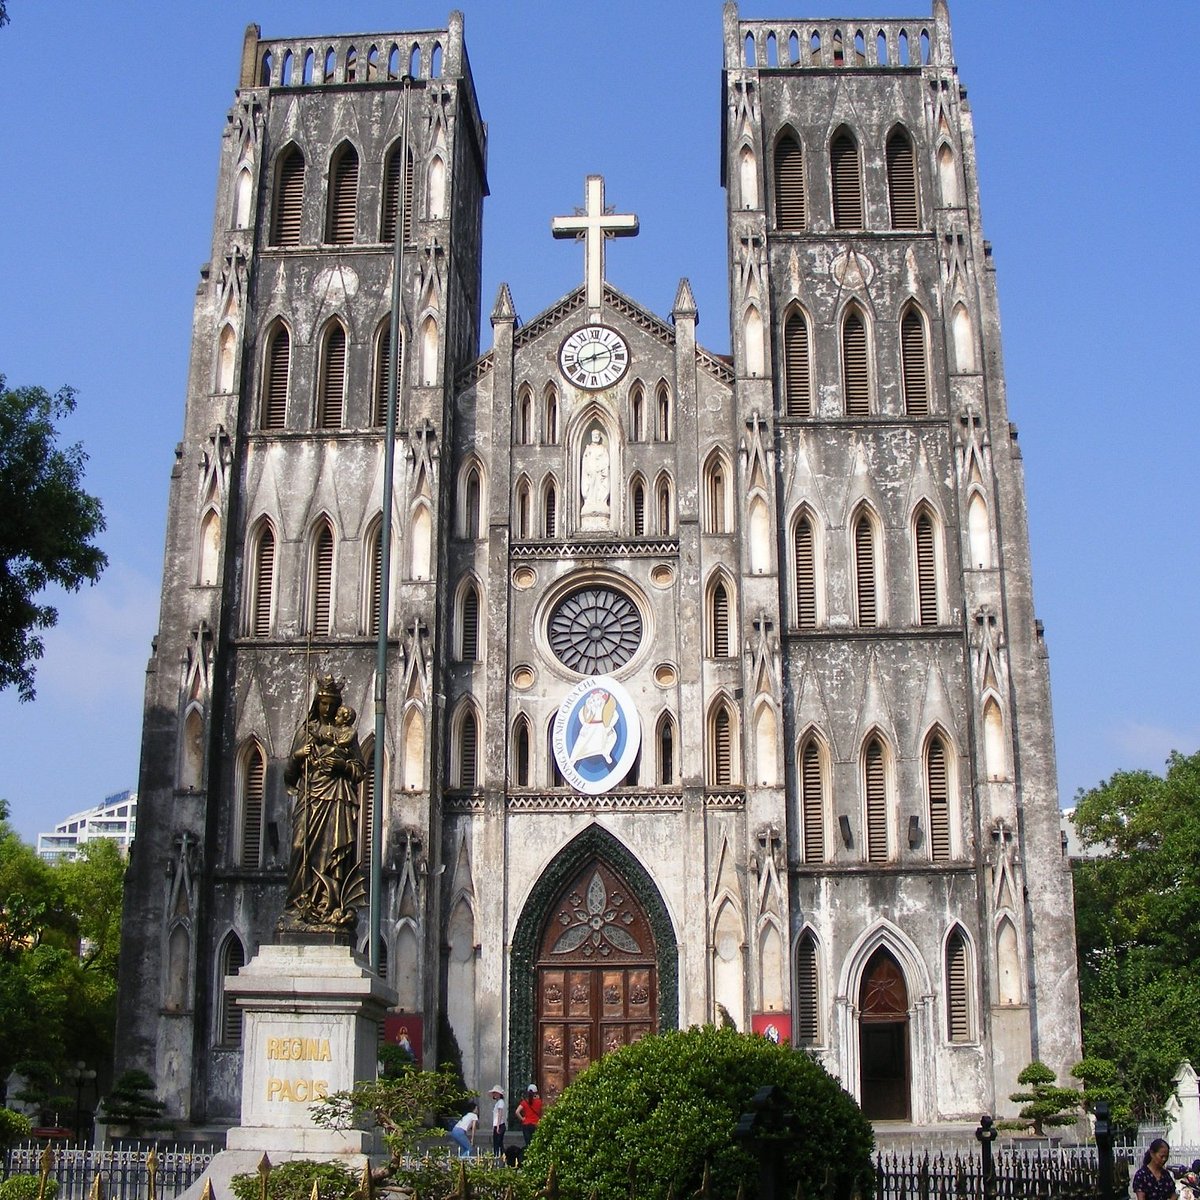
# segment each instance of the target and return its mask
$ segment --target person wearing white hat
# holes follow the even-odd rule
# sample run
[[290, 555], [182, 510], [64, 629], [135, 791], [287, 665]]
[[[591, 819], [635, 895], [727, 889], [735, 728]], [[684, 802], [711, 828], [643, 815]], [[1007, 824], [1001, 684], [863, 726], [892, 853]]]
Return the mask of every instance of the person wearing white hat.
[[505, 1136], [507, 1128], [506, 1123], [506, 1105], [503, 1089], [497, 1084], [490, 1090], [490, 1095], [494, 1103], [492, 1117], [492, 1144], [493, 1154], [497, 1161], [501, 1160], [503, 1156]]

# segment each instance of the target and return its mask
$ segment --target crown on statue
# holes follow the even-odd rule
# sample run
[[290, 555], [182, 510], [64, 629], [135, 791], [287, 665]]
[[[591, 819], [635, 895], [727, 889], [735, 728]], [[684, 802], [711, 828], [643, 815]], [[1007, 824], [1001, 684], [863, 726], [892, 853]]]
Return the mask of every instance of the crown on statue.
[[317, 687], [316, 696], [321, 697], [327, 697], [340, 700], [346, 682], [345, 678], [338, 680], [331, 673], [317, 676]]

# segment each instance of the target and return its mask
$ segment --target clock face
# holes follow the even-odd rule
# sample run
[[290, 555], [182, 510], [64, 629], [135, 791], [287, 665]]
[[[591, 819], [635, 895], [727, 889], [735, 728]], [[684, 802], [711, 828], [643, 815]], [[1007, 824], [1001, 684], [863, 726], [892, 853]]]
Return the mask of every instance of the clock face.
[[629, 366], [629, 349], [622, 336], [611, 328], [601, 325], [590, 325], [579, 329], [564, 339], [559, 352], [559, 361], [562, 372], [576, 386], [590, 391], [610, 387], [622, 378]]

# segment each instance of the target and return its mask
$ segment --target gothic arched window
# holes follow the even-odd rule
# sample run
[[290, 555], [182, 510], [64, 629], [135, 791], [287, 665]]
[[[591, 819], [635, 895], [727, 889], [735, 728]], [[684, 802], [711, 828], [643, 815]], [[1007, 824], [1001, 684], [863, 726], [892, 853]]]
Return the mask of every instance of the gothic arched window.
[[871, 410], [871, 394], [867, 328], [862, 312], [853, 304], [847, 309], [842, 322], [842, 356], [844, 403], [846, 416], [860, 417], [869, 415]]
[[904, 129], [897, 128], [886, 142], [886, 156], [888, 189], [892, 229], [917, 229], [919, 225], [917, 194], [916, 162], [912, 140]]
[[304, 155], [297, 146], [291, 146], [283, 155], [277, 167], [275, 200], [272, 221], [272, 245], [279, 247], [294, 247], [300, 245], [304, 190], [305, 162]]
[[236, 974], [246, 964], [245, 950], [237, 934], [230, 932], [218, 957], [220, 974], [219, 987], [217, 1038], [220, 1044], [229, 1047], [239, 1047], [242, 1043], [242, 1011], [226, 991], [227, 978]]
[[800, 803], [803, 843], [803, 856], [806, 863], [823, 863], [826, 857], [825, 842], [825, 768], [820, 744], [815, 736], [809, 735], [802, 744], [800, 755]]
[[951, 840], [948, 765], [948, 756], [945, 743], [940, 734], [934, 734], [928, 741], [925, 754], [925, 774], [930, 851], [931, 861], [948, 861], [951, 856]]
[[270, 525], [264, 522], [253, 541], [250, 559], [252, 566], [250, 574], [248, 595], [249, 607], [249, 631], [252, 636], [261, 637], [269, 636], [272, 630], [273, 617], [276, 538]]
[[409, 241], [412, 222], [411, 218], [413, 201], [413, 157], [411, 151], [405, 153], [400, 143], [396, 143], [389, 151], [385, 159], [380, 241], [385, 244], [394, 242], [396, 238], [400, 195], [403, 189], [403, 213], [402, 240]]
[[866, 825], [866, 858], [871, 863], [887, 862], [890, 857], [888, 827], [889, 823], [885, 753], [882, 741], [878, 736], [873, 736], [868, 742], [864, 750], [862, 762]]
[[806, 931], [798, 942], [796, 957], [796, 1021], [795, 1040], [798, 1045], [818, 1045], [820, 1040], [818, 962], [816, 941], [811, 931]]
[[659, 720], [656, 731], [656, 778], [659, 786], [670, 787], [676, 783], [675, 723], [670, 713], [664, 713]]
[[731, 635], [731, 599], [729, 587], [723, 578], [718, 577], [709, 588], [708, 617], [708, 639], [710, 656], [718, 658], [729, 657], [733, 654]]
[[815, 629], [818, 623], [818, 561], [815, 524], [809, 511], [802, 511], [795, 521], [793, 540], [793, 565], [795, 580], [795, 618], [800, 629]]
[[479, 593], [474, 584], [468, 583], [461, 592], [459, 603], [459, 609], [457, 657], [462, 662], [472, 663], [480, 661], [480, 608]]
[[518, 715], [514, 723], [512, 746], [512, 781], [515, 786], [524, 787], [529, 786], [532, 780], [531, 737], [529, 722], [524, 715]]
[[714, 787], [727, 787], [732, 785], [736, 778], [734, 755], [735, 718], [728, 702], [722, 699], [717, 701], [710, 714], [709, 725], [708, 785]]
[[343, 423], [346, 388], [347, 342], [345, 328], [336, 320], [327, 330], [322, 347], [317, 422], [319, 428], [330, 429], [342, 428]]
[[332, 631], [334, 551], [334, 539], [332, 530], [327, 521], [322, 520], [314, 532], [310, 550], [309, 615], [308, 627], [311, 633], [318, 637], [328, 637]]
[[290, 370], [290, 336], [286, 326], [279, 322], [268, 336], [263, 383], [260, 422], [264, 432], [285, 429]]
[[331, 164], [326, 231], [326, 242], [333, 244], [344, 245], [353, 244], [355, 240], [359, 173], [359, 156], [351, 144], [345, 143], [335, 151]]
[[900, 326], [901, 372], [905, 413], [911, 416], [924, 416], [929, 414], [929, 384], [925, 326], [919, 311], [911, 305], [905, 310]]
[[854, 525], [853, 532], [854, 547], [856, 624], [863, 628], [874, 628], [878, 623], [877, 562], [876, 533], [874, 524], [867, 512], [861, 512]]
[[956, 926], [947, 940], [945, 965], [946, 979], [946, 1015], [948, 1040], [952, 1042], [966, 1042], [971, 1040], [972, 1031], [970, 995], [970, 961], [968, 944], [962, 929]]
[[922, 508], [918, 511], [914, 524], [914, 553], [917, 617], [917, 623], [922, 626], [936, 626], [939, 619], [939, 597], [936, 544], [936, 529], [934, 519], [928, 509]]
[[776, 145], [774, 167], [776, 227], [782, 230], [802, 230], [806, 228], [807, 220], [803, 154], [800, 143], [790, 131], [782, 135]]
[[254, 741], [244, 753], [240, 772], [241, 780], [239, 846], [238, 861], [242, 868], [259, 869], [263, 864], [263, 852], [265, 761], [260, 747]]
[[849, 131], [843, 129], [833, 139], [830, 146], [830, 157], [834, 228], [839, 229], [861, 229], [864, 223], [859, 155], [858, 145]]
[[808, 418], [813, 415], [810, 345], [808, 325], [802, 312], [794, 308], [787, 316], [784, 326], [785, 412], [789, 418]]

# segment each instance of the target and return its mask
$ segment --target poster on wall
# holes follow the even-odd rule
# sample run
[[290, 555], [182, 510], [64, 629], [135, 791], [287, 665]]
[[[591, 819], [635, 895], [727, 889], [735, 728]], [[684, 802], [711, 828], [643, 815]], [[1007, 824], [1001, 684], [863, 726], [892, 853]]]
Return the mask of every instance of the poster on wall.
[[384, 1020], [384, 1041], [397, 1045], [411, 1053], [417, 1069], [422, 1069], [423, 1025], [423, 1015], [416, 1013], [387, 1013]]
[[772, 1012], [774, 1013], [753, 1013], [751, 1019], [752, 1032], [759, 1034], [778, 1044], [789, 1044], [791, 1039], [791, 1022], [789, 1013]]

